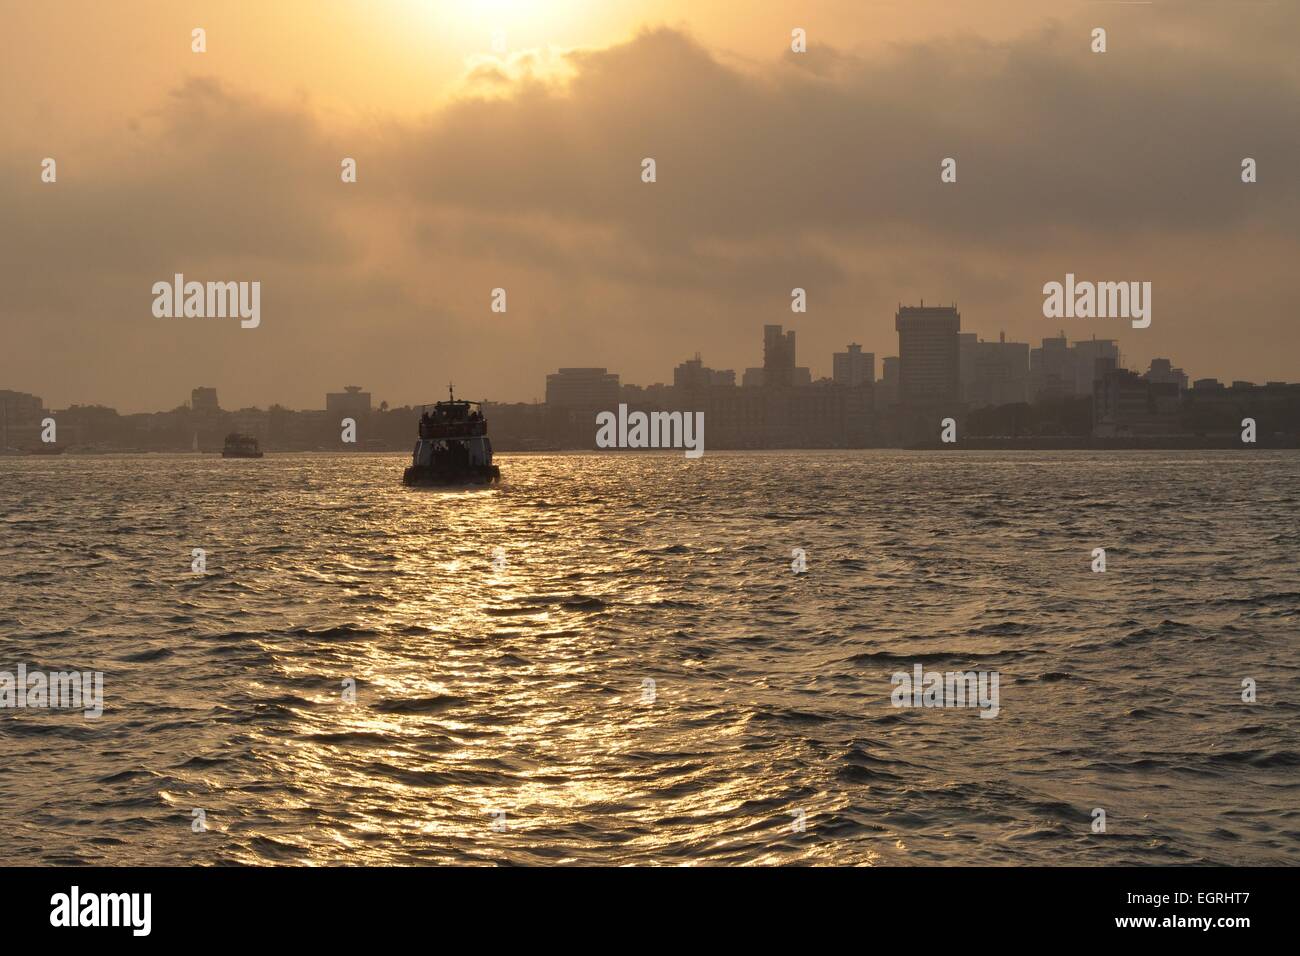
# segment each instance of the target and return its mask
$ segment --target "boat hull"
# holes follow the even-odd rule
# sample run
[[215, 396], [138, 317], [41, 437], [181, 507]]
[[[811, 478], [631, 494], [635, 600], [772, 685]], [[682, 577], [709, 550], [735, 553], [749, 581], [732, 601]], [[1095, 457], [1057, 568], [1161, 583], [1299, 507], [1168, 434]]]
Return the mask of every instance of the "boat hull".
[[494, 465], [485, 465], [453, 470], [435, 469], [428, 466], [410, 466], [405, 469], [403, 479], [405, 485], [415, 487], [435, 487], [477, 485], [483, 485], [499, 482], [500, 476], [499, 468]]
[[264, 453], [260, 451], [256, 452], [243, 452], [223, 450], [222, 455], [223, 458], [240, 458], [259, 459], [264, 457]]

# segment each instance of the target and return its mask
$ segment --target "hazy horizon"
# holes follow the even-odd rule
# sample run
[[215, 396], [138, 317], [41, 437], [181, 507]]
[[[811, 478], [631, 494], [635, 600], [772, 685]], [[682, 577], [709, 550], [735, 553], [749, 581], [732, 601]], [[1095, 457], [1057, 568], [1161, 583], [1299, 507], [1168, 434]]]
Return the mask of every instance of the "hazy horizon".
[[[1300, 25], [1296, 5], [1059, 3], [991, 2], [967, 11], [936, 3], [820, 3], [792, 14], [763, 1], [738, 18], [722, 7], [665, 0], [608, 6], [575, 0], [446, 5], [389, 0], [370, 4], [278, 3], [266, 9], [163, 3], [4, 5], [11, 50], [0, 67], [0, 208], [6, 211], [0, 271], [8, 293], [0, 386], [39, 394], [49, 407], [102, 403], [129, 412], [176, 408], [196, 385], [216, 386], [224, 406], [319, 408], [324, 393], [357, 383], [394, 406], [427, 400], [455, 380], [458, 393], [504, 402], [540, 400], [548, 373], [560, 366], [604, 366], [631, 383], [671, 382], [672, 368], [697, 352], [715, 369], [761, 366], [761, 325], [777, 322], [798, 331], [798, 363], [828, 376], [832, 353], [855, 341], [879, 357], [898, 354], [892, 318], [898, 303], [957, 302], [964, 330], [1032, 344], [1048, 336], [1116, 338], [1130, 368], [1167, 356], [1194, 378], [1295, 381], [1300, 334], [1284, 307], [1300, 243], [1296, 156], [1300, 154], [1300, 70], [1288, 40]], [[1070, 273], [1083, 280], [1152, 282], [1153, 324], [1140, 330], [1119, 319], [1044, 319], [1042, 285]], [[154, 318], [151, 285], [178, 272], [193, 280], [261, 282], [261, 325], [253, 330], [227, 320]], [[957, 183], [939, 183], [940, 160], [957, 159]], [[1258, 161], [1258, 183], [1241, 183], [1241, 158]], [[1108, 52], [1091, 53], [1089, 32], [1106, 27]], [[808, 312], [790, 312], [793, 287], [807, 289]], [[807, 53], [791, 53], [791, 29], [807, 30]], [[656, 158], [657, 182], [640, 181], [642, 158]], [[357, 182], [340, 181], [342, 158], [357, 160]], [[507, 289], [507, 312], [490, 311], [492, 289]], [[206, 29], [206, 53], [191, 52], [192, 28]], [[57, 182], [41, 182], [43, 158], [57, 160]], [[493, 52], [495, 30], [504, 30], [506, 52]]]

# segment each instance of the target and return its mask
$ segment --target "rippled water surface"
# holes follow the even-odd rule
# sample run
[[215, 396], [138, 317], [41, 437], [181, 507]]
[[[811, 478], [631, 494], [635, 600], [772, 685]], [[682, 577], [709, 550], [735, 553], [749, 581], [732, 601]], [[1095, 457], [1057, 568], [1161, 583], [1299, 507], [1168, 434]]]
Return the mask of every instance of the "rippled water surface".
[[[286, 455], [245, 462], [198, 456], [0, 458], [0, 669], [103, 670], [106, 712], [96, 721], [71, 711], [0, 710], [0, 850], [6, 863], [878, 863], [1300, 863], [1300, 740], [1300, 457], [1293, 453], [876, 453], [501, 457], [502, 487], [467, 491], [405, 490], [401, 456]], [[889, 675], [918, 663], [932, 669], [999, 672], [1001, 711], [893, 708]], [[190, 573], [191, 548], [207, 549], [207, 574]], [[1092, 548], [1107, 548], [1107, 572], [1090, 571]], [[807, 551], [807, 574], [791, 571], [791, 549]], [[1241, 702], [1243, 679], [1257, 681], [1258, 703]], [[1095, 807], [1106, 809], [1107, 833], [1091, 832]], [[208, 832], [193, 832], [194, 809], [205, 812]]]

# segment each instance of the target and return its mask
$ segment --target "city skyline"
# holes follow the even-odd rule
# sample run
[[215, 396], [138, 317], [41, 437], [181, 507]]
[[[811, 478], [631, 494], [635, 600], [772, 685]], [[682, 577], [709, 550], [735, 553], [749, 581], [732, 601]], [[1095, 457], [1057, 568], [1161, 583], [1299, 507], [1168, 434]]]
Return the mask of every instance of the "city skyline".
[[[809, 368], [798, 364], [797, 330], [770, 323], [761, 328], [762, 365], [738, 371], [708, 367], [699, 352], [674, 367], [671, 383], [634, 384], [602, 366], [563, 366], [546, 376], [544, 402], [514, 403], [482, 398], [502, 450], [557, 450], [602, 445], [592, 424], [632, 410], [690, 416], [700, 435], [707, 417], [716, 449], [922, 447], [932, 445], [936, 420], [980, 443], [1040, 447], [1092, 447], [1096, 441], [1123, 448], [1173, 442], [1185, 448], [1234, 441], [1239, 424], [1263, 427], [1267, 442], [1293, 445], [1300, 416], [1300, 384], [1193, 378], [1166, 356], [1153, 359], [1145, 371], [1126, 368], [1116, 339], [1068, 340], [1065, 335], [1043, 339], [1038, 347], [963, 330], [957, 306], [899, 305], [895, 318], [899, 355], [882, 357], [877, 380], [875, 355], [852, 343], [833, 355], [833, 377], [813, 377]], [[394, 450], [404, 447], [412, 408], [441, 399], [393, 403], [355, 384], [325, 394], [324, 408], [221, 406], [216, 386], [193, 387], [190, 401], [167, 410], [126, 414], [100, 404], [49, 410], [38, 395], [0, 389], [4, 454], [31, 450], [38, 431], [41, 444], [92, 452], [115, 450], [210, 450], [228, 434], [263, 442], [273, 451]], [[943, 442], [957, 444], [955, 430]]]
[[[589, 365], [571, 360], [542, 375], [541, 388], [535, 389], [532, 397], [522, 399], [504, 398], [492, 395], [475, 395], [479, 399], [496, 404], [545, 404], [546, 381], [555, 377], [556, 371], [598, 369], [616, 381], [617, 387], [647, 388], [674, 387], [673, 375], [654, 381], [632, 382], [617, 367]], [[1024, 346], [1026, 379], [1032, 373], [1033, 365], [1030, 357], [1039, 352], [1049, 341], [1055, 343], [1063, 339], [1070, 349], [1085, 343], [1118, 343], [1118, 337], [1099, 337], [1075, 338], [1060, 330], [1060, 334], [1045, 336], [1037, 346], [1030, 342], [1017, 342], [1006, 339], [1005, 332], [999, 331], [997, 339], [987, 339], [982, 331], [960, 328], [958, 334], [969, 342], [978, 341], [979, 345]], [[1152, 356], [1147, 363], [1133, 363], [1123, 348], [1118, 347], [1119, 366], [1143, 374], [1154, 368], [1166, 368], [1182, 374], [1188, 386], [1197, 381], [1262, 385], [1272, 382], [1290, 382], [1289, 378], [1259, 381], [1241, 377], [1193, 374], [1168, 356]], [[47, 409], [102, 406], [112, 408], [124, 414], [145, 414], [174, 409], [191, 404], [186, 401], [143, 409], [121, 408], [106, 401], [75, 402], [63, 404], [49, 401], [43, 391], [20, 388], [0, 381], [0, 391], [26, 392], [41, 398]], [[226, 401], [220, 408], [228, 411], [246, 408], [265, 408], [280, 407], [296, 410], [331, 409], [332, 389], [360, 390], [361, 386], [323, 383], [316, 394], [325, 396], [326, 402], [299, 406], [279, 401], [249, 403]], [[863, 357], [870, 360], [874, 371], [869, 383], [878, 385], [890, 379], [885, 362], [897, 362], [900, 349], [897, 341], [891, 352], [867, 352], [856, 342], [845, 342], [839, 350], [860, 349]], [[443, 397], [439, 388], [434, 385], [422, 399], [392, 398], [380, 387], [367, 387], [366, 400], [373, 394], [375, 408], [381, 402], [390, 407], [414, 407], [439, 400]], [[834, 350], [828, 357], [830, 361], [821, 366], [810, 363], [799, 365], [796, 371], [805, 372], [805, 385], [836, 381], [835, 366], [847, 352]], [[763, 342], [755, 342], [756, 367], [739, 362], [734, 368], [704, 366], [707, 372], [734, 374], [734, 381], [727, 383], [740, 387], [749, 387], [749, 383], [743, 382], [741, 373], [763, 372]], [[187, 389], [192, 394], [212, 392], [227, 395], [224, 385], [209, 383]], [[799, 333], [800, 329], [768, 322], [764, 329], [783, 329], [787, 337]], [[686, 363], [702, 361], [703, 352], [697, 351], [681, 359], [675, 371]], [[801, 361], [795, 339], [791, 338], [791, 364]], [[910, 307], [900, 304], [900, 310], [931, 308], [923, 306]], [[456, 385], [462, 396], [476, 394]], [[720, 380], [706, 383], [715, 387], [723, 384]], [[978, 404], [997, 405], [1003, 402], [987, 401]], [[1036, 396], [1030, 393], [1025, 400], [1033, 402]], [[441, 390], [456, 382], [443, 383]]]

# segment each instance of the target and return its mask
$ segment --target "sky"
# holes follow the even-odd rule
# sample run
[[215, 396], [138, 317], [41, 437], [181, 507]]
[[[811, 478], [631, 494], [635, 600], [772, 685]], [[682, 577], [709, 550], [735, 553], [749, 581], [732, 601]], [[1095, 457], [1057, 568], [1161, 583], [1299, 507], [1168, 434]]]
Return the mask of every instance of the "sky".
[[[0, 1], [0, 387], [36, 393], [52, 408], [100, 403], [128, 412], [176, 408], [196, 385], [217, 386], [223, 406], [324, 407], [324, 393], [355, 383], [394, 405], [436, 400], [454, 379], [458, 395], [503, 402], [541, 399], [547, 373], [561, 366], [605, 366], [630, 383], [672, 382], [672, 367], [698, 352], [715, 369], [762, 365], [762, 325], [776, 322], [798, 331], [798, 363], [829, 376], [832, 353], [855, 341], [880, 357], [898, 352], [893, 317], [898, 304], [958, 304], [963, 330], [1035, 344], [1047, 336], [1116, 338], [1129, 368], [1166, 356], [1195, 378], [1300, 381], [1300, 331], [1292, 282], [1300, 252], [1300, 2], [1157, 0], [1149, 4], [1043, 0], [788, 2], [533, 0], [268, 0], [264, 3]], [[1042, 286], [1070, 273], [1082, 280], [1152, 282], [1152, 325], [1135, 330], [1123, 319], [1044, 319]], [[179, 273], [195, 281], [260, 281], [261, 325], [246, 329], [236, 320], [154, 317], [152, 286]], [[1257, 160], [1258, 182], [1241, 183], [1242, 158]], [[807, 290], [807, 313], [791, 313], [794, 287]], [[940, 182], [940, 163], [955, 158], [957, 182]], [[342, 158], [356, 159], [357, 182], [341, 181]], [[1091, 52], [1093, 28], [1106, 29], [1107, 52]], [[791, 51], [793, 29], [806, 30], [807, 52]], [[206, 53], [192, 52], [192, 29], [206, 31]], [[506, 289], [506, 312], [491, 311], [494, 288]], [[42, 182], [43, 159], [56, 160], [57, 181]], [[645, 157], [656, 160], [656, 182], [641, 181]]]

